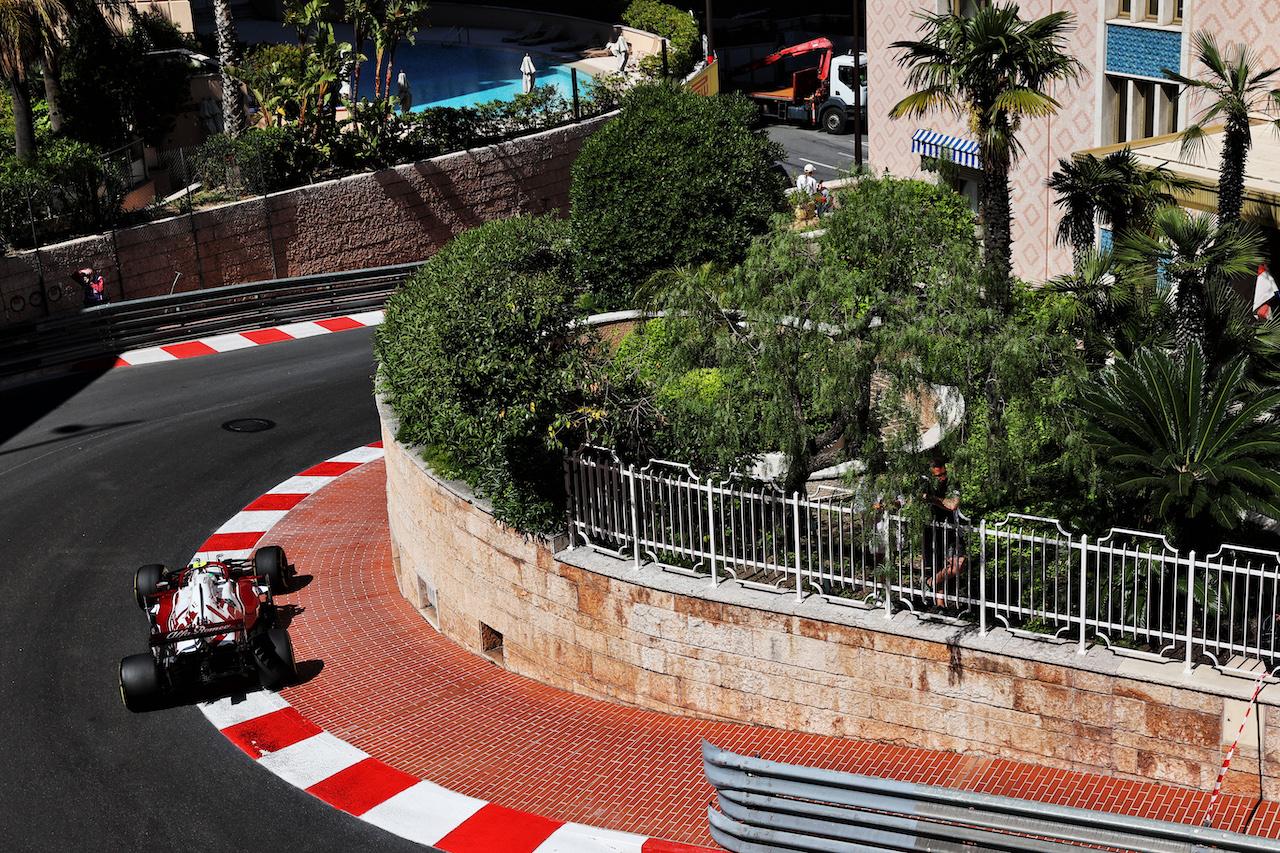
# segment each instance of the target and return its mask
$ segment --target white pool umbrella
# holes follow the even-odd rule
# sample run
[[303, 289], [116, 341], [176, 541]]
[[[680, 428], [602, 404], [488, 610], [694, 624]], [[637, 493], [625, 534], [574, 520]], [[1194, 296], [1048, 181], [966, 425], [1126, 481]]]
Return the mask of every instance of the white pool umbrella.
[[521, 64], [521, 70], [523, 81], [523, 91], [526, 95], [533, 90], [535, 83], [536, 69], [531, 58], [530, 54], [526, 53]]

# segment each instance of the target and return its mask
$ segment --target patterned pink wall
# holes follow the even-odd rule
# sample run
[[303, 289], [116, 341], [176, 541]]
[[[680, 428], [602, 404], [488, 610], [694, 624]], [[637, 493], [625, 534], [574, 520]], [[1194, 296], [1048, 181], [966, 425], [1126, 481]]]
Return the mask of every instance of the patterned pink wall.
[[1199, 0], [1190, 8], [1191, 28], [1216, 33], [1221, 47], [1231, 43], [1245, 44], [1258, 53], [1259, 69], [1280, 66], [1280, 4], [1271, 0]]
[[[1234, 46], [1243, 44], [1256, 53], [1257, 61], [1254, 71], [1280, 66], [1280, 3], [1275, 0], [1198, 0], [1190, 11], [1191, 16], [1190, 25], [1194, 30], [1204, 30], [1216, 34], [1219, 46], [1225, 50], [1231, 44], [1232, 50], [1227, 56], [1234, 57]], [[1201, 105], [1193, 101], [1190, 112], [1190, 119], [1197, 119]], [[1193, 65], [1189, 75], [1194, 76], [1202, 69]], [[1273, 78], [1272, 85], [1280, 81]]]
[[[1053, 194], [1043, 185], [1059, 159], [1069, 157], [1073, 151], [1094, 147], [1095, 102], [1093, 73], [1087, 70], [1075, 85], [1058, 85], [1051, 93], [1061, 104], [1058, 114], [1050, 118], [1024, 121], [1019, 137], [1025, 150], [1012, 175], [1014, 273], [1031, 282], [1041, 282], [1070, 269], [1069, 253], [1053, 243], [1060, 214], [1053, 204]], [[869, 142], [872, 167], [901, 176], [930, 177], [919, 170], [920, 156], [911, 154], [911, 136], [916, 129], [924, 127], [955, 136], [966, 136], [965, 121], [948, 113], [938, 113], [916, 120], [887, 118], [890, 108], [909, 93], [904, 71], [896, 62], [897, 53], [888, 47], [894, 41], [915, 38], [919, 22], [912, 13], [937, 9], [936, 0], [869, 0], [867, 13], [870, 86], [868, 96], [872, 131]], [[1099, 33], [1097, 3], [1086, 0], [1025, 0], [1020, 7], [1026, 20], [1066, 9], [1076, 13], [1076, 31], [1071, 35], [1067, 46], [1088, 70], [1096, 64]]]

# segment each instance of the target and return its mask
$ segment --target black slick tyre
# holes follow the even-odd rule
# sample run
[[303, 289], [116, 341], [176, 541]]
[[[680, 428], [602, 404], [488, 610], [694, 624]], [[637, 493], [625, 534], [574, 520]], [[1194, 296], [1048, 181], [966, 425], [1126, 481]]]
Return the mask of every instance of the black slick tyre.
[[291, 574], [286, 555], [282, 547], [276, 546], [268, 546], [255, 551], [253, 559], [256, 574], [266, 577], [273, 593], [278, 594], [289, 591]]
[[821, 118], [822, 126], [828, 133], [835, 134], [841, 134], [845, 131], [846, 123], [846, 118], [845, 114], [842, 110], [833, 108], [828, 110], [822, 114]]
[[119, 672], [119, 682], [122, 701], [127, 709], [134, 712], [149, 710], [157, 705], [162, 695], [162, 685], [160, 669], [150, 652], [126, 657], [121, 660]]
[[256, 638], [255, 657], [262, 687], [267, 690], [278, 691], [296, 678], [296, 664], [291, 639], [284, 628], [273, 628]]
[[140, 609], [147, 609], [147, 598], [158, 591], [158, 585], [167, 573], [167, 568], [161, 564], [148, 564], [139, 568], [135, 575], [135, 599]]

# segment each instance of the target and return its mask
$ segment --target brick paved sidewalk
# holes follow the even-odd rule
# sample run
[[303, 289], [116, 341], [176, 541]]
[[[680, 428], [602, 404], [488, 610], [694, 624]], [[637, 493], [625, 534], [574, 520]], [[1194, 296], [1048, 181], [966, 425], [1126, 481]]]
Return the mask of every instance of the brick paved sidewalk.
[[[399, 594], [392, 572], [387, 524], [384, 462], [376, 461], [357, 468], [303, 501], [272, 529], [268, 542], [282, 544], [309, 583], [279, 601], [296, 608], [290, 625], [303, 682], [281, 694], [312, 722], [390, 765], [463, 794], [547, 817], [711, 846], [705, 810], [713, 792], [702, 776], [700, 742], [704, 738], [726, 749], [776, 760], [1189, 823], [1200, 821], [1209, 800], [1208, 793], [950, 753], [676, 717], [577, 696], [518, 677], [442, 638]], [[1215, 827], [1280, 838], [1280, 804], [1224, 795], [1217, 806]]]

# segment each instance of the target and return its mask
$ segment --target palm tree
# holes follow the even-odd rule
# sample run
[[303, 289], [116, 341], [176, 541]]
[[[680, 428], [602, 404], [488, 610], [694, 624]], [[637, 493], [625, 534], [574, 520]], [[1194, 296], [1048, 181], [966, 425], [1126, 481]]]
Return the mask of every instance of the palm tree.
[[[375, 97], [381, 96], [390, 97], [394, 57], [400, 40], [407, 39], [412, 45], [419, 24], [424, 22], [427, 3], [423, 0], [387, 0], [382, 8], [382, 17], [376, 20], [372, 32], [375, 48], [375, 91]], [[384, 56], [386, 60], [385, 73], [379, 74]]]
[[227, 0], [214, 0], [214, 12], [222, 93], [222, 108], [224, 123], [224, 131], [227, 135], [234, 136], [240, 134], [245, 128], [243, 101], [239, 82], [229, 71], [238, 63], [237, 48], [238, 40], [233, 17]]
[[[365, 42], [376, 27], [376, 21], [382, 5], [381, 0], [345, 0], [344, 9], [345, 18], [353, 27], [352, 49], [355, 54], [362, 54]], [[360, 71], [361, 62], [352, 62], [349, 69], [349, 80], [352, 101], [358, 100]]]
[[[1203, 80], [1186, 77], [1167, 68], [1162, 69], [1167, 77], [1183, 85], [1185, 91], [1205, 92], [1211, 100], [1195, 123], [1188, 125], [1182, 133], [1183, 150], [1189, 152], [1204, 146], [1207, 123], [1220, 118], [1225, 124], [1219, 174], [1218, 216], [1223, 223], [1234, 226], [1239, 223], [1242, 208], [1245, 168], [1251, 141], [1249, 113], [1267, 101], [1274, 105], [1280, 104], [1280, 90], [1267, 84], [1280, 68], [1271, 68], [1253, 73], [1258, 64], [1257, 54], [1243, 45], [1235, 46], [1231, 57], [1223, 57], [1214, 34], [1199, 30], [1193, 37], [1193, 49], [1196, 60], [1207, 68], [1209, 77]], [[1272, 123], [1280, 128], [1280, 118]]]
[[1171, 192], [1187, 193], [1194, 186], [1190, 180], [1176, 175], [1163, 166], [1152, 169], [1142, 168], [1128, 146], [1099, 159], [1090, 153], [1074, 159], [1059, 159], [1059, 169], [1045, 183], [1059, 195], [1054, 204], [1065, 209], [1057, 231], [1057, 241], [1071, 246], [1078, 263], [1095, 239], [1095, 225], [1098, 220], [1112, 229], [1113, 245], [1122, 242], [1133, 229], [1148, 231], [1154, 213], [1159, 209], [1177, 203]]
[[15, 130], [15, 153], [19, 158], [30, 159], [35, 153], [34, 123], [30, 95], [27, 86], [30, 68], [43, 58], [47, 33], [54, 32], [67, 13], [64, 0], [0, 0], [0, 74], [7, 82], [12, 96]]
[[1075, 80], [1082, 65], [1065, 50], [1065, 37], [1074, 30], [1071, 12], [1056, 12], [1032, 21], [1021, 20], [1017, 4], [997, 7], [988, 0], [981, 0], [974, 15], [916, 13], [922, 21], [920, 40], [895, 42], [890, 46], [901, 51], [898, 63], [908, 69], [907, 82], [917, 90], [892, 107], [890, 117], [920, 116], [939, 108], [949, 108], [958, 115], [968, 115], [970, 132], [977, 138], [983, 171], [979, 200], [984, 223], [985, 262], [1004, 280], [1011, 275], [1011, 217], [1008, 171], [1022, 149], [1015, 136], [1022, 119], [1052, 115], [1060, 104], [1048, 93], [1054, 82]]
[[1157, 212], [1152, 221], [1151, 233], [1131, 232], [1116, 254], [1122, 262], [1161, 269], [1174, 288], [1173, 306], [1175, 338], [1179, 354], [1185, 354], [1194, 344], [1199, 352], [1204, 346], [1210, 303], [1208, 290], [1235, 275], [1254, 273], [1262, 261], [1260, 236], [1254, 231], [1241, 232], [1212, 214], [1190, 214], [1181, 208], [1169, 207]]
[[1082, 398], [1087, 415], [1086, 434], [1098, 453], [1108, 460], [1117, 490], [1144, 498], [1151, 515], [1165, 522], [1180, 544], [1196, 547], [1212, 544], [1213, 534], [1237, 528], [1248, 510], [1280, 517], [1280, 421], [1272, 418], [1280, 407], [1280, 391], [1241, 398], [1243, 364], [1237, 360], [1215, 378], [1210, 378], [1200, 345], [1193, 343], [1180, 359], [1157, 349], [1143, 349], [1130, 360], [1121, 360], [1087, 388]]
[[1066, 323], [1080, 341], [1084, 360], [1091, 370], [1099, 370], [1111, 356], [1128, 357], [1144, 346], [1160, 346], [1173, 343], [1168, 330], [1168, 302], [1158, 293], [1150, 276], [1137, 274], [1131, 267], [1117, 263], [1114, 251], [1097, 249], [1091, 246], [1078, 255], [1072, 272], [1047, 282], [1046, 290], [1061, 296]]

